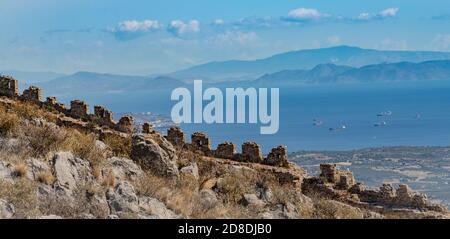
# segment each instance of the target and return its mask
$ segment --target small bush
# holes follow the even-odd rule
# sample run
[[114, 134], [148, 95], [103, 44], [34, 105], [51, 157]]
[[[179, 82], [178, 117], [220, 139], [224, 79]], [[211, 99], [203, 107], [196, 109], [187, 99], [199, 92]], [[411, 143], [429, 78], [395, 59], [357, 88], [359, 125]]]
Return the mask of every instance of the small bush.
[[32, 154], [37, 157], [44, 156], [51, 152], [58, 151], [60, 148], [66, 137], [63, 131], [59, 130], [58, 128], [47, 125], [41, 127], [35, 126], [29, 126], [24, 133], [25, 135], [25, 141], [27, 141], [32, 150]]
[[52, 113], [40, 108], [39, 106], [32, 103], [24, 102], [16, 102], [14, 105], [14, 112], [20, 117], [25, 119], [30, 120], [37, 118], [42, 118], [50, 122], [56, 122], [56, 118], [57, 119], [56, 115]]
[[18, 163], [20, 164], [15, 165], [14, 170], [14, 175], [18, 177], [22, 177], [26, 176], [27, 170], [27, 165], [23, 163]]
[[38, 181], [47, 185], [52, 185], [54, 183], [55, 179], [55, 178], [51, 172], [46, 171], [42, 171], [37, 174], [37, 179]]
[[0, 109], [0, 136], [6, 136], [11, 134], [16, 131], [19, 125], [19, 120], [17, 116], [17, 115], [9, 113], [8, 113], [2, 109]]
[[126, 137], [126, 138], [115, 135], [107, 135], [103, 140], [103, 142], [111, 148], [113, 152], [114, 156], [121, 157], [125, 157], [130, 158], [131, 153], [132, 143], [131, 137]]
[[37, 188], [35, 183], [25, 178], [21, 178], [14, 183], [12, 183], [0, 180], [0, 198], [4, 199], [11, 203], [15, 206], [16, 214], [16, 218], [30, 218], [39, 215], [38, 202], [36, 195], [36, 188]]
[[82, 133], [76, 130], [70, 129], [66, 129], [66, 138], [62, 144], [62, 148], [67, 151], [71, 151], [75, 156], [82, 158], [89, 161], [94, 166], [98, 166], [102, 164], [106, 157], [102, 149], [99, 148], [96, 144], [96, 137], [92, 134], [88, 134]]

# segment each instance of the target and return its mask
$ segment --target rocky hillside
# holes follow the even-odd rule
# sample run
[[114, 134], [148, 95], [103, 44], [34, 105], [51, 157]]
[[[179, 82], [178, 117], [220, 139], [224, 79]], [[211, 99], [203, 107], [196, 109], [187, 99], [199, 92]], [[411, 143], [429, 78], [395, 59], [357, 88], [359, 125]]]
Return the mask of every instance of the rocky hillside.
[[123, 116], [117, 123], [112, 118], [112, 112], [97, 105], [92, 115], [84, 102], [73, 101], [69, 109], [50, 97], [43, 103], [39, 88], [29, 88], [19, 95], [15, 86], [17, 82], [10, 78], [1, 78], [0, 83], [0, 134], [0, 218], [139, 218], [143, 219], [166, 218], [448, 218], [446, 207], [430, 203], [425, 195], [412, 191], [407, 185], [400, 185], [398, 189], [386, 184], [378, 190], [368, 189], [361, 183], [356, 182], [351, 172], [339, 170], [333, 163], [320, 165], [320, 176], [307, 175], [305, 170], [288, 161], [286, 148], [281, 146], [275, 148], [267, 155], [263, 156], [258, 144], [251, 142], [243, 143], [241, 152], [237, 153], [233, 143], [227, 142], [220, 144], [217, 149], [212, 149], [207, 134], [194, 132], [190, 142], [186, 142], [184, 132], [179, 128], [171, 128], [166, 135], [154, 130], [150, 124], [143, 124], [141, 129], [137, 131], [132, 116]]

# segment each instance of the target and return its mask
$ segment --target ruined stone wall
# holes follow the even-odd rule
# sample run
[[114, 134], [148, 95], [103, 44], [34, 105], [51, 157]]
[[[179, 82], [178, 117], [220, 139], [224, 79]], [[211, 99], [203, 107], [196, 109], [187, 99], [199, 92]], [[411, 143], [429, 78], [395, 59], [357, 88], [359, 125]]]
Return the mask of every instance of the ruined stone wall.
[[73, 100], [72, 102], [71, 100], [70, 114], [72, 117], [81, 119], [85, 119], [88, 117], [89, 111], [89, 107], [84, 101], [78, 100]]
[[259, 145], [255, 142], [245, 142], [242, 146], [242, 153], [243, 161], [247, 162], [258, 163], [262, 163], [263, 161], [262, 153]]
[[67, 114], [68, 111], [64, 104], [58, 102], [56, 98], [57, 97], [47, 97], [45, 104], [46, 106], [51, 107], [59, 112], [66, 114]]
[[112, 127], [116, 124], [113, 120], [113, 115], [112, 111], [109, 110], [102, 106], [100, 106], [96, 105], [95, 107], [94, 105], [94, 119], [98, 124], [107, 126]]
[[15, 97], [17, 97], [19, 94], [18, 85], [18, 81], [12, 77], [8, 76], [0, 76], [0, 96]]
[[236, 145], [231, 142], [226, 142], [219, 144], [216, 150], [215, 151], [215, 156], [219, 158], [229, 159], [233, 159], [233, 158], [236, 153]]
[[40, 88], [32, 86], [31, 85], [28, 89], [24, 90], [23, 94], [22, 94], [21, 98], [28, 101], [41, 102], [42, 100], [42, 91]]
[[271, 151], [264, 160], [263, 163], [267, 165], [284, 167], [288, 167], [288, 161], [287, 148], [284, 146], [279, 146], [277, 147], [272, 149]]
[[175, 146], [180, 147], [184, 146], [185, 142], [185, 135], [181, 128], [177, 127], [172, 127], [168, 130], [167, 134], [166, 139], [170, 142]]
[[191, 143], [194, 149], [202, 152], [206, 155], [209, 155], [211, 152], [211, 143], [209, 137], [204, 133], [199, 132], [195, 132], [195, 133], [191, 135]]
[[319, 177], [316, 177], [304, 179], [302, 186], [302, 191], [306, 194], [320, 194], [334, 199], [345, 198], [347, 197], [360, 202], [397, 208], [409, 208], [423, 210], [445, 211], [446, 209], [434, 204], [430, 203], [425, 195], [414, 191], [404, 184], [400, 184], [396, 190], [391, 184], [384, 184], [378, 189], [366, 189], [363, 184], [356, 182], [351, 172], [338, 170], [335, 164], [321, 164], [320, 167], [321, 172]]

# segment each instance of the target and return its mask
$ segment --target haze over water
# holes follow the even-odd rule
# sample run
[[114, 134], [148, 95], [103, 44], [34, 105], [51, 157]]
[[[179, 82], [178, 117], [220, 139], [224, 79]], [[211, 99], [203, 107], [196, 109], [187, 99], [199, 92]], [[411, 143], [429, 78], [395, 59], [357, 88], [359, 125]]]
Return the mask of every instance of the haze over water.
[[[278, 133], [274, 135], [263, 135], [259, 133], [260, 125], [256, 124], [183, 124], [182, 128], [189, 134], [196, 131], [203, 131], [209, 134], [214, 145], [224, 141], [232, 141], [238, 145], [247, 140], [254, 140], [262, 145], [264, 152], [277, 145], [283, 144], [288, 146], [289, 151], [304, 150], [344, 150], [370, 147], [406, 145], [411, 146], [445, 146], [450, 144], [448, 137], [450, 133], [450, 81], [429, 81], [427, 82], [367, 83], [363, 84], [323, 85], [308, 86], [280, 89], [280, 128]], [[131, 112], [135, 113], [150, 112], [164, 115], [170, 117], [171, 106], [177, 102], [170, 102], [170, 91], [142, 92], [87, 95], [85, 99], [92, 104], [104, 104], [116, 112]], [[377, 113], [391, 111], [391, 116], [378, 117]], [[345, 130], [330, 131], [329, 128], [335, 128], [343, 125], [347, 126]], [[323, 122], [321, 126], [313, 126], [313, 119]], [[374, 124], [386, 121], [386, 126], [375, 127]], [[74, 96], [65, 96], [62, 100], [67, 102]]]

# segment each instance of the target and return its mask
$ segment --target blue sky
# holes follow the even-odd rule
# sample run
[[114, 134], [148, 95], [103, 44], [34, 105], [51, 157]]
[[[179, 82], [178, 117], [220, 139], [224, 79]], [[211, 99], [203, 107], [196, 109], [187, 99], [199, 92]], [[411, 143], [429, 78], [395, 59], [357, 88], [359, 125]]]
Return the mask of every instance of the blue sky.
[[0, 69], [6, 70], [13, 69], [33, 71], [53, 71], [65, 73], [80, 71], [90, 71], [141, 75], [168, 72], [207, 62], [234, 59], [255, 59], [286, 51], [340, 45], [348, 45], [378, 49], [450, 51], [450, 2], [445, 0], [376, 0], [276, 0], [271, 1], [255, 0], [167, 0], [161, 1], [133, 0], [1, 0], [0, 5]]

